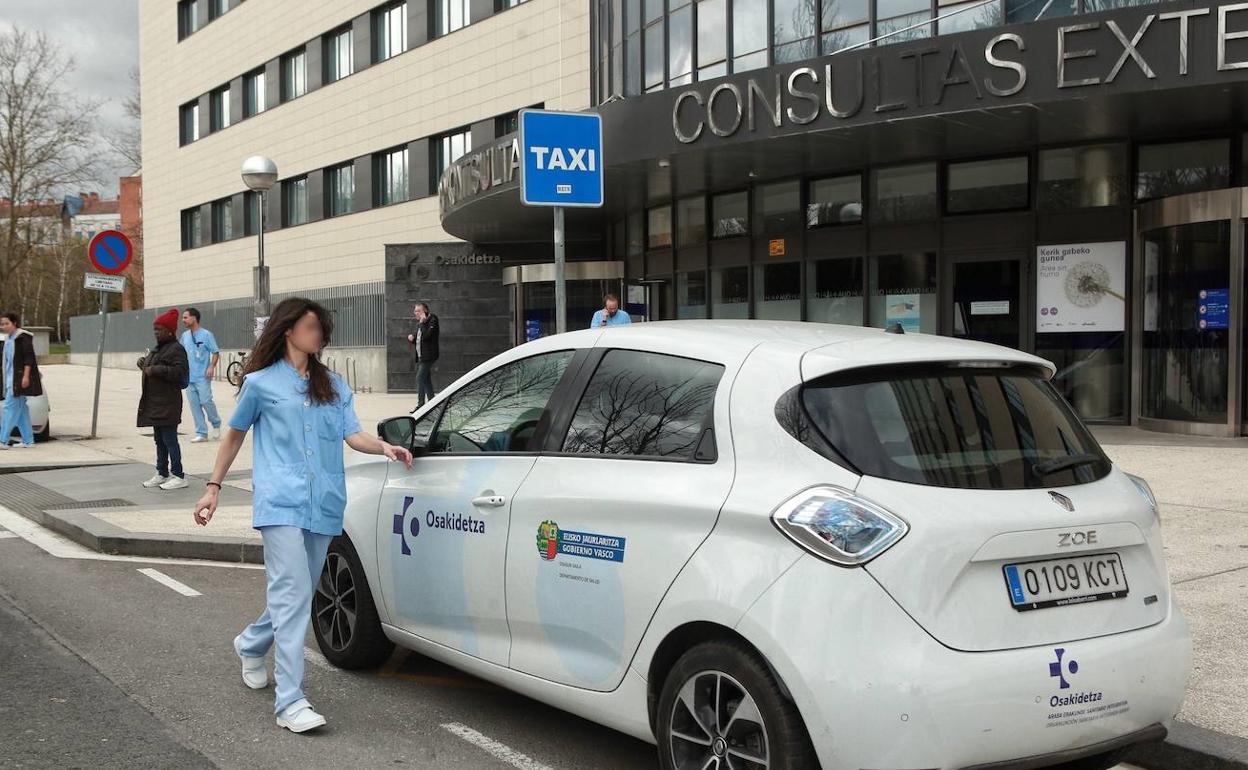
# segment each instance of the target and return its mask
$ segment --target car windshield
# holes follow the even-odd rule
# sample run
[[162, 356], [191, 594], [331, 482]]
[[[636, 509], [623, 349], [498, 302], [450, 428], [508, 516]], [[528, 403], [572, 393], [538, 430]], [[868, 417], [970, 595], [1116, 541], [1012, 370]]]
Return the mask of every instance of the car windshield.
[[1016, 368], [1004, 369], [946, 365], [917, 368], [878, 368], [828, 376], [806, 385], [801, 400], [812, 422], [836, 450], [863, 474], [909, 483], [971, 489], [1022, 489], [1065, 486], [1093, 482], [1109, 473], [1110, 463], [1086, 428], [1038, 370]]

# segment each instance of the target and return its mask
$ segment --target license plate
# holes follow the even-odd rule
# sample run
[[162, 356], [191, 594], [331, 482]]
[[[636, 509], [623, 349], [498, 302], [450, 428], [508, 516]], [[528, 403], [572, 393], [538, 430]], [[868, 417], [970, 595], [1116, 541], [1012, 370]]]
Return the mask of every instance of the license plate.
[[1125, 598], [1128, 593], [1128, 585], [1121, 559], [1118, 553], [1104, 553], [1007, 565], [1003, 569], [1012, 606], [1019, 611], [1026, 611], [1093, 602], [1103, 600]]

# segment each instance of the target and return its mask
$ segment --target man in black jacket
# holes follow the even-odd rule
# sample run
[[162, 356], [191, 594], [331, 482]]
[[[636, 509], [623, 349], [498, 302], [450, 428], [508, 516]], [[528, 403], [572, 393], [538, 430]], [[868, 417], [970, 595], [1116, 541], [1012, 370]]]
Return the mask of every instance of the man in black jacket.
[[165, 490], [186, 488], [177, 433], [182, 414], [182, 390], [189, 383], [189, 364], [185, 349], [175, 340], [179, 316], [176, 309], [170, 309], [156, 318], [153, 327], [157, 347], [138, 360], [138, 367], [143, 373], [141, 398], [138, 406], [137, 427], [152, 427], [157, 451], [156, 475], [142, 484], [146, 488], [158, 487]]
[[418, 409], [435, 396], [432, 380], [432, 369], [440, 354], [439, 343], [439, 324], [437, 316], [431, 313], [427, 304], [421, 301], [414, 306], [414, 316], [418, 324], [416, 332], [408, 335], [408, 340], [414, 346], [417, 364]]

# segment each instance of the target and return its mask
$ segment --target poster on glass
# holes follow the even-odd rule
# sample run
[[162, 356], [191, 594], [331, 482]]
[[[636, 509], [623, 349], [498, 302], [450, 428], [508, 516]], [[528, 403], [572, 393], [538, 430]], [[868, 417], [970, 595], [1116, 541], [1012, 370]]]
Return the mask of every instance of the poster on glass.
[[1037, 332], [1100, 332], [1125, 330], [1126, 242], [1103, 242], [1038, 246], [1037, 251]]

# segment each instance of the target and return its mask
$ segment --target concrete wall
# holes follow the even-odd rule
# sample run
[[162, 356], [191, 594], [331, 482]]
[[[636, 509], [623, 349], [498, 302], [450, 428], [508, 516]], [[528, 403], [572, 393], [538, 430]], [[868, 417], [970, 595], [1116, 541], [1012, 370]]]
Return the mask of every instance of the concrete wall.
[[[374, 392], [386, 392], [386, 348], [376, 347], [344, 348], [330, 347], [325, 350], [323, 360], [336, 371], [348, 379], [356, 390], [370, 389]], [[133, 370], [141, 352], [110, 352], [104, 354], [103, 364], [107, 368]], [[69, 364], [95, 367], [96, 352], [72, 352], [69, 357]], [[229, 362], [237, 358], [237, 351], [224, 351], [217, 375], [218, 380], [225, 380], [225, 369]]]
[[[179, 147], [179, 106], [239, 78], [243, 74], [380, 6], [382, 0], [268, 0], [242, 3], [180, 43], [177, 38], [177, 4], [171, 0], [139, 0], [143, 114], [143, 234], [146, 305], [172, 304], [190, 297], [209, 299], [251, 296], [256, 238], [241, 238], [182, 252], [180, 211], [243, 192], [239, 168], [246, 156], [262, 152], [275, 160], [283, 179], [462, 127], [538, 103], [553, 109], [579, 110], [589, 107], [590, 5], [582, 0], [531, 0], [425, 44], [183, 146]], [[265, 237], [273, 293], [383, 280], [385, 243], [453, 241], [441, 228], [436, 194], [417, 200], [270, 232]], [[309, 63], [321, 60], [309, 47]], [[413, 173], [424, 165], [411, 158]], [[420, 37], [409, 31], [413, 46]]]

